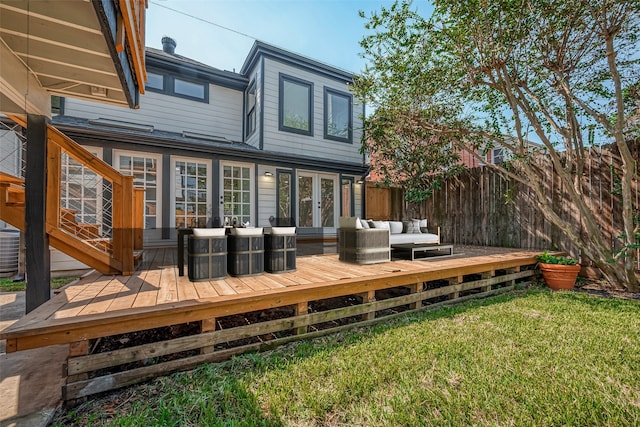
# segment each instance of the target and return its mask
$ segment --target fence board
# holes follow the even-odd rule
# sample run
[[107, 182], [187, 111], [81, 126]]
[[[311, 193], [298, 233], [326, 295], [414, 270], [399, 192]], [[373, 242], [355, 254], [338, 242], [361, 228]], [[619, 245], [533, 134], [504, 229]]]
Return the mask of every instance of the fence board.
[[[521, 183], [505, 177], [489, 167], [477, 167], [445, 182], [424, 204], [416, 205], [405, 202], [402, 188], [392, 188], [388, 195], [391, 205], [389, 219], [428, 218], [430, 227], [440, 226], [443, 240], [458, 245], [480, 245], [532, 249], [560, 249], [576, 256], [580, 255], [579, 250], [561, 233], [559, 229], [544, 218], [535, 193]], [[620, 249], [621, 244], [618, 238], [622, 233], [622, 203], [620, 193], [621, 159], [613, 147], [593, 147], [585, 152], [586, 161], [581, 181], [582, 189], [587, 205], [591, 207], [603, 236], [612, 250]], [[584, 238], [588, 237], [583, 219], [577, 207], [567, 202], [569, 189], [564, 187], [548, 160], [543, 169], [543, 191], [561, 217], [569, 221]], [[636, 170], [636, 178], [633, 184], [634, 210], [638, 209], [640, 197]], [[629, 144], [634, 157], [638, 160], [639, 144]], [[375, 204], [384, 205], [380, 200], [380, 193], [376, 193]], [[372, 206], [372, 201], [367, 195], [367, 207]]]

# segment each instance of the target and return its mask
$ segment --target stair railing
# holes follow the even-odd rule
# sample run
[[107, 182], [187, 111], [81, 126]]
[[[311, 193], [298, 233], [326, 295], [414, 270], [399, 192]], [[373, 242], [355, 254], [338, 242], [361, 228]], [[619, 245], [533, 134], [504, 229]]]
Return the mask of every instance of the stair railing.
[[[105, 273], [118, 273], [129, 276], [134, 270], [134, 250], [142, 249], [142, 233], [144, 217], [144, 189], [134, 189], [134, 177], [123, 175], [61, 132], [53, 126], [48, 125], [47, 134], [47, 147], [48, 153], [46, 211], [47, 233], [59, 243], [63, 252]], [[22, 117], [8, 116], [24, 128], [27, 124]], [[99, 262], [92, 264], [92, 258]]]

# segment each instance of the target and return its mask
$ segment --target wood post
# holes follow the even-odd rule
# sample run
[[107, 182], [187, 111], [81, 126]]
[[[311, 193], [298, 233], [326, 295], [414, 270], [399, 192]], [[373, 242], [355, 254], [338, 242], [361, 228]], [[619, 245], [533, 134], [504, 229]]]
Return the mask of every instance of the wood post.
[[[450, 278], [448, 279], [449, 285], [455, 285], [459, 284], [463, 282], [463, 276], [456, 276], [458, 277]], [[459, 291], [455, 291], [449, 294], [448, 295], [448, 299], [455, 299], [459, 298]]]
[[[375, 292], [376, 291], [372, 290], [365, 293], [362, 293], [358, 295], [362, 298], [362, 303], [365, 304], [376, 301], [375, 294]], [[373, 320], [375, 317], [375, 310], [374, 310], [362, 315], [362, 320]]]
[[[210, 332], [215, 331], [215, 325], [216, 319], [214, 318], [210, 318], [212, 319], [205, 319], [201, 321], [201, 333]], [[200, 349], [200, 353], [203, 354], [211, 353], [215, 350], [213, 345], [210, 346], [203, 347]]]
[[67, 373], [69, 360], [75, 357], [85, 356], [89, 354], [89, 341], [87, 340], [80, 341], [69, 343], [69, 350], [66, 364], [65, 365], [64, 373], [66, 376], [66, 385], [62, 389], [63, 396], [62, 397], [64, 401], [71, 405], [75, 403], [80, 403], [86, 400], [86, 397], [78, 399], [77, 398], [73, 398], [67, 395], [67, 385], [80, 381], [84, 381], [89, 379], [89, 373], [87, 372], [74, 374], [70, 375]]
[[133, 253], [134, 245], [134, 230], [135, 226], [134, 213], [134, 203], [133, 176], [124, 176], [122, 183], [122, 202], [121, 206], [122, 224], [123, 228], [122, 233], [122, 275], [129, 275], [133, 274], [134, 268], [134, 257]]
[[[509, 273], [517, 273], [521, 271], [520, 265], [516, 267], [507, 269], [506, 268], [506, 272]], [[515, 286], [515, 278], [507, 283], [507, 285], [511, 286]]]
[[38, 115], [27, 114], [27, 135], [25, 187], [25, 241], [27, 249], [26, 260], [26, 274], [28, 284], [26, 290], [26, 314], [50, 299], [50, 263], [49, 238], [46, 229], [46, 222], [47, 208], [46, 204], [47, 184], [47, 128], [46, 117]]
[[[410, 292], [411, 294], [421, 292], [423, 287], [423, 283], [422, 282], [418, 282], [409, 286]], [[422, 301], [417, 301], [414, 303], [410, 304], [410, 309], [414, 309], [412, 310], [419, 309], [422, 305]]]
[[[489, 279], [495, 276], [495, 270], [490, 270], [492, 271], [482, 273], [482, 279]], [[491, 290], [493, 286], [489, 285], [485, 285], [487, 286], [483, 286], [480, 288], [481, 292], [487, 292]]]
[[[306, 302], [301, 302], [297, 304], [294, 306], [295, 310], [295, 314], [296, 316], [300, 315], [304, 315], [308, 314], [308, 302], [304, 301]], [[308, 327], [307, 326], [303, 326], [296, 329], [295, 333], [298, 335], [306, 333], [308, 331]]]
[[134, 204], [133, 208], [134, 216], [134, 250], [143, 250], [143, 240], [144, 218], [144, 204], [145, 190], [142, 188], [134, 188]]
[[[84, 356], [89, 354], [89, 340], [79, 341], [70, 343], [69, 346], [68, 359], [75, 357]], [[78, 373], [80, 374], [67, 375], [67, 383], [69, 383], [87, 379], [89, 374], [85, 373]]]

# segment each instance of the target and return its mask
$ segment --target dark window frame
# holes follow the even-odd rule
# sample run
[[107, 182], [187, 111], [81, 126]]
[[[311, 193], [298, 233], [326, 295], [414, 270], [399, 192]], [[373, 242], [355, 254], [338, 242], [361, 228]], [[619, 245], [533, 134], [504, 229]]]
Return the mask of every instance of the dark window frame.
[[[314, 87], [314, 83], [281, 73], [279, 75], [279, 93], [278, 116], [279, 131], [289, 132], [309, 136], [313, 136], [314, 127], [313, 125]], [[284, 125], [284, 85], [285, 81], [303, 86], [306, 86], [309, 92], [308, 112], [309, 120], [309, 130], [307, 131], [300, 129], [291, 127]]]
[[[198, 102], [209, 103], [209, 83], [205, 81], [194, 79], [172, 74], [149, 70], [150, 73], [161, 75], [163, 76], [163, 81], [164, 89], [162, 90], [144, 85], [146, 91], [154, 92]], [[175, 80], [177, 79], [186, 82], [204, 86], [203, 87], [203, 98], [191, 96], [175, 92]]]
[[[324, 86], [324, 106], [323, 121], [324, 139], [353, 144], [353, 94], [348, 93]], [[348, 136], [344, 138], [329, 134], [328, 129], [328, 104], [329, 98], [332, 95], [348, 99]]]
[[491, 156], [491, 163], [494, 164], [501, 164], [504, 162], [505, 158], [505, 149], [502, 147], [495, 147], [492, 149]]
[[153, 74], [159, 76], [162, 78], [162, 88], [152, 87], [154, 86], [148, 86], [149, 80], [148, 78], [147, 83], [145, 83], [145, 90], [148, 90], [160, 92], [164, 92], [167, 85], [166, 84], [166, 74], [150, 71], [146, 75]]
[[295, 225], [295, 219], [294, 215], [295, 211], [294, 201], [295, 189], [293, 188], [294, 184], [294, 171], [289, 169], [276, 169], [276, 221], [284, 218], [279, 218], [280, 212], [280, 175], [289, 175], [289, 193], [288, 195], [290, 203], [289, 206], [291, 223]]
[[[250, 83], [247, 89], [245, 96], [245, 107], [247, 110], [245, 114], [245, 136], [248, 137], [252, 135], [256, 131], [257, 127], [257, 116], [256, 112], [257, 108], [257, 84], [254, 78]], [[249, 109], [249, 97], [252, 90], [254, 91], [254, 100], [253, 107]]]

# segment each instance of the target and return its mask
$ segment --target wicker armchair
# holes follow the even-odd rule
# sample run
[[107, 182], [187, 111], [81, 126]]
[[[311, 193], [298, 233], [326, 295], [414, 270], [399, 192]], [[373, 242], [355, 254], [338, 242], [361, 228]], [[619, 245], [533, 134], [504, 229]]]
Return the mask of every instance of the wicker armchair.
[[383, 229], [370, 229], [356, 228], [359, 218], [347, 217], [340, 217], [340, 227], [338, 231], [338, 246], [339, 260], [359, 264], [370, 264], [390, 261], [390, 255], [389, 230]]

